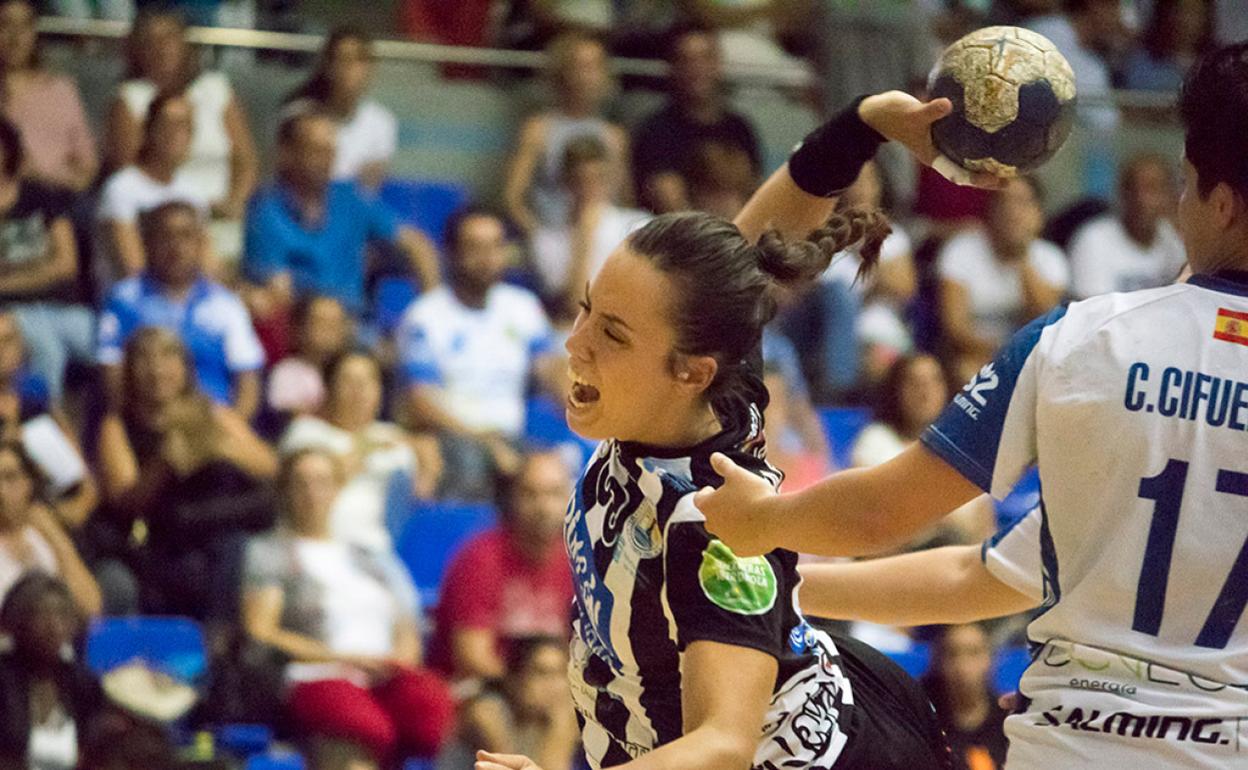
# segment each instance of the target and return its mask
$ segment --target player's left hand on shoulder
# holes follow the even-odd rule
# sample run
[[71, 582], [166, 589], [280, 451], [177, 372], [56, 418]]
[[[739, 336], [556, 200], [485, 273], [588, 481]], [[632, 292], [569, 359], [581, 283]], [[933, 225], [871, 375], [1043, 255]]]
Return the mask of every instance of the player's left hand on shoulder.
[[484, 751], [478, 751], [474, 765], [474, 770], [542, 770], [539, 766], [527, 757], [520, 755], [497, 754]]
[[728, 545], [737, 556], [751, 556], [765, 553], [775, 548], [768, 535], [768, 526], [774, 519], [773, 507], [777, 500], [777, 493], [768, 481], [740, 467], [725, 455], [717, 453], [711, 457], [712, 468], [724, 479], [724, 484], [717, 489], [705, 488], [695, 494], [694, 505], [706, 516], [706, 529]]
[[863, 121], [889, 140], [901, 143], [924, 164], [931, 166], [955, 183], [999, 190], [1005, 183], [1004, 179], [981, 172], [973, 173], [961, 169], [939, 153], [931, 137], [931, 126], [954, 109], [950, 100], [942, 98], [924, 102], [903, 91], [889, 91], [867, 97], [859, 106], [859, 114]]

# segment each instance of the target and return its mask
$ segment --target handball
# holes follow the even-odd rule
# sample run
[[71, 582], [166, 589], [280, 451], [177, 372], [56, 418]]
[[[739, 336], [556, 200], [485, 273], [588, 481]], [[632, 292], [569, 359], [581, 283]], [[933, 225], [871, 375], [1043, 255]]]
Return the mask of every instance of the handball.
[[1073, 122], [1076, 91], [1074, 75], [1068, 62], [1047, 38], [1029, 30], [1008, 26], [993, 26], [969, 33], [945, 50], [929, 79], [930, 96], [950, 98], [955, 109], [932, 126], [932, 137], [937, 149], [962, 168], [1008, 178], [1031, 172], [1053, 156], [1069, 136]]

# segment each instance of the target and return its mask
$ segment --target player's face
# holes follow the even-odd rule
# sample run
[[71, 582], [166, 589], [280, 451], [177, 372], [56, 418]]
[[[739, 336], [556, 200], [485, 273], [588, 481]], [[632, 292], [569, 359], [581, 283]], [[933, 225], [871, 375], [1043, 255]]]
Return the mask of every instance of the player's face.
[[645, 259], [622, 245], [609, 257], [588, 291], [588, 309], [581, 309], [566, 345], [573, 387], [565, 405], [569, 426], [583, 437], [596, 440], [614, 439], [658, 444], [673, 426], [687, 423], [696, 401], [677, 378], [672, 363], [676, 332], [669, 320], [676, 292], [666, 276]]

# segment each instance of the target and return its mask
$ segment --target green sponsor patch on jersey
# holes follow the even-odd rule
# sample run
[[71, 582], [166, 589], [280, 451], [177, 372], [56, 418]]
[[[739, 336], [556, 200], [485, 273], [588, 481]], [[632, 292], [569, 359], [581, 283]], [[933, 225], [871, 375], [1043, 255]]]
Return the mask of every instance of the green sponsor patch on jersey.
[[775, 603], [778, 591], [776, 575], [769, 561], [763, 556], [737, 558], [729, 547], [717, 539], [711, 541], [704, 549], [698, 574], [700, 586], [705, 595], [713, 604], [727, 611], [745, 615], [761, 615], [771, 610]]

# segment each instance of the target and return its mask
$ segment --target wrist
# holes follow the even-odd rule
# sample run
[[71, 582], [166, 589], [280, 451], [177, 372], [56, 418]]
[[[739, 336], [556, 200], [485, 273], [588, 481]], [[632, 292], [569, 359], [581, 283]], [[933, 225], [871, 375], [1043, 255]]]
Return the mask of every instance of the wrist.
[[839, 195], [856, 180], [863, 166], [873, 158], [878, 147], [887, 139], [866, 121], [864, 114], [874, 114], [877, 102], [875, 96], [859, 98], [807, 136], [789, 158], [789, 174], [799, 188], [811, 195], [830, 198]]

